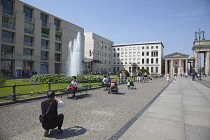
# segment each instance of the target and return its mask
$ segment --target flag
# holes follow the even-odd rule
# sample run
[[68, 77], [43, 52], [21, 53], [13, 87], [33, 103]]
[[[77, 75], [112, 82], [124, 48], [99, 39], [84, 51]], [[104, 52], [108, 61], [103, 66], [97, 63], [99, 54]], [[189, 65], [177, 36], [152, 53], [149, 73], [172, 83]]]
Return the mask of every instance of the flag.
[[100, 45], [103, 49], [103, 40], [100, 44]]

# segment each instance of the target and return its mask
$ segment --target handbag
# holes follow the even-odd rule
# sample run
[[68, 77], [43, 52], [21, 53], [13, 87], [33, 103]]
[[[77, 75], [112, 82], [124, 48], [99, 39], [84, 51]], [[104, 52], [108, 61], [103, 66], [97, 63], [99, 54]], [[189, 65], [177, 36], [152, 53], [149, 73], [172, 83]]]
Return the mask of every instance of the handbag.
[[46, 113], [40, 115], [39, 117], [40, 123], [46, 123], [47, 121], [47, 116], [49, 112], [52, 102], [51, 102], [47, 109]]
[[74, 90], [75, 88], [75, 86], [70, 86], [66, 89], [69, 90]]

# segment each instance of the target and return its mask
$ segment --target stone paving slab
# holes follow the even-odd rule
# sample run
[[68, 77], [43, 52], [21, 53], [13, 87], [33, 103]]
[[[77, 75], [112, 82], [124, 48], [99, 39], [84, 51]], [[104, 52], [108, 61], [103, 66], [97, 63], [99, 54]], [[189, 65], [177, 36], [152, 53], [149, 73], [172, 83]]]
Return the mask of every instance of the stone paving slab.
[[209, 140], [210, 138], [210, 128], [202, 127], [199, 126], [185, 125], [185, 130], [186, 140]]
[[209, 103], [210, 90], [209, 88], [197, 82], [190, 79], [181, 78], [179, 77], [177, 81], [173, 81], [163, 92], [156, 100], [145, 112], [124, 134], [119, 140], [125, 140], [127, 139], [132, 140], [143, 139], [141, 140], [160, 139], [164, 139], [171, 140], [169, 139], [180, 140], [210, 140], [210, 101]]
[[134, 125], [130, 126], [132, 127], [118, 140], [125, 140], [130, 138], [132, 134], [133, 135], [137, 137], [133, 137], [133, 140], [138, 139], [142, 139], [139, 136], [146, 133], [149, 136], [154, 136], [154, 139], [156, 136], [170, 139], [174, 139], [179, 140], [184, 138], [185, 137], [184, 132], [184, 124], [176, 121], [170, 121], [157, 118], [149, 118], [147, 115], [146, 117], [142, 116], [139, 120], [136, 121]]

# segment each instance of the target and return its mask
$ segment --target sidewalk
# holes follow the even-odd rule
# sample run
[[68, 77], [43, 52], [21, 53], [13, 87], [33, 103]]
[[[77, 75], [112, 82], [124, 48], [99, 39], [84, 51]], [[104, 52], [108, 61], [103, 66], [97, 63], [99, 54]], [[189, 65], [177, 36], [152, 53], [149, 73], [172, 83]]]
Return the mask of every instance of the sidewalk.
[[139, 140], [137, 139], [146, 140], [210, 140], [210, 88], [207, 87], [201, 84], [196, 81], [193, 81], [189, 78], [186, 79], [182, 77], [178, 77], [177, 81], [172, 81], [171, 83], [163, 92], [157, 99], [136, 121], [120, 138], [120, 140]]

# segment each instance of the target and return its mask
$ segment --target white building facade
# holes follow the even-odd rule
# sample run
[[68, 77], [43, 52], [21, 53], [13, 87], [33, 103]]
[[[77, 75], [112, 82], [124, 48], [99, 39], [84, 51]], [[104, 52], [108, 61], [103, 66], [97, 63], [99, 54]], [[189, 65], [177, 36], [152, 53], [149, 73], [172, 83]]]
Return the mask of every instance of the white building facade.
[[85, 45], [84, 58], [85, 68], [86, 66], [84, 73], [102, 73], [111, 72], [112, 68], [112, 64], [111, 60], [113, 41], [110, 41], [110, 40], [96, 34], [91, 32], [85, 32]]
[[149, 71], [152, 74], [162, 74], [163, 72], [163, 66], [164, 56], [163, 58], [164, 52], [164, 46], [161, 41], [158, 41], [154, 42], [147, 42], [139, 43], [123, 44], [119, 44], [113, 45], [112, 50], [112, 60], [113, 72], [117, 72], [123, 69], [125, 69], [130, 72], [136, 72], [141, 69], [145, 69]]

